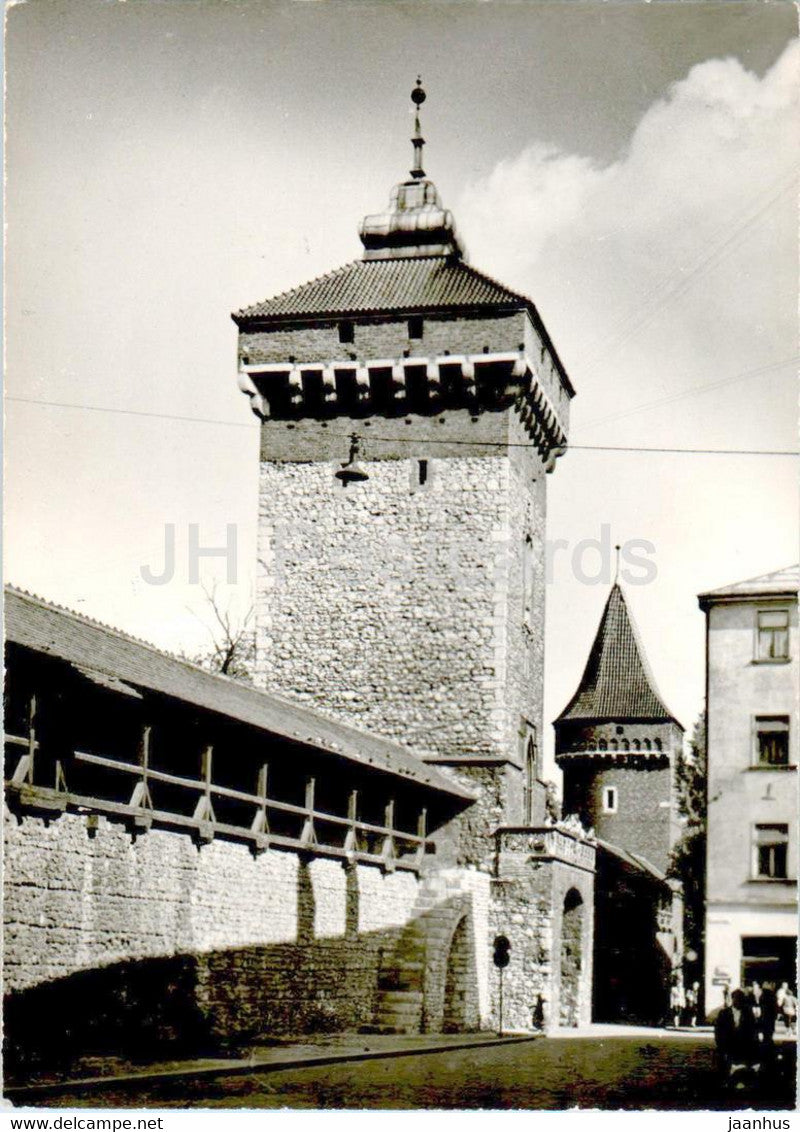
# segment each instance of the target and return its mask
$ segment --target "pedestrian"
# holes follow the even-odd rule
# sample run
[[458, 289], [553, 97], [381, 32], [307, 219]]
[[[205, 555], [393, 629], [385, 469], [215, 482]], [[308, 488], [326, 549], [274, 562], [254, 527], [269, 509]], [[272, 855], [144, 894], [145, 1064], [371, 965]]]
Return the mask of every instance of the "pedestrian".
[[783, 981], [776, 992], [776, 1004], [780, 1015], [783, 1011], [783, 1002], [789, 987], [787, 982]]
[[749, 999], [740, 988], [732, 992], [730, 1005], [724, 1007], [718, 1014], [715, 1025], [715, 1040], [719, 1067], [726, 1081], [732, 1083], [743, 1074], [756, 1068], [758, 1064], [759, 1052], [755, 1023]]
[[797, 999], [792, 990], [787, 987], [786, 991], [783, 997], [781, 1011], [784, 1023], [791, 1034], [794, 1033], [796, 1028], [797, 1010]]
[[777, 1018], [776, 992], [773, 983], [765, 982], [761, 990], [760, 1005], [760, 1014], [757, 1026], [757, 1034], [761, 1047], [761, 1060], [763, 1065], [771, 1067], [774, 1056], [774, 1034]]
[[684, 1009], [686, 1004], [682, 982], [680, 975], [676, 975], [673, 979], [670, 995], [670, 1008], [673, 1025], [676, 1029], [680, 1026]]
[[698, 1017], [699, 1007], [700, 985], [699, 981], [694, 981], [691, 986], [686, 990], [686, 1007], [689, 1025], [696, 1028]]
[[753, 980], [750, 984], [747, 991], [747, 997], [750, 1003], [753, 1017], [757, 1026], [760, 1024], [763, 994], [761, 985], [757, 980]]

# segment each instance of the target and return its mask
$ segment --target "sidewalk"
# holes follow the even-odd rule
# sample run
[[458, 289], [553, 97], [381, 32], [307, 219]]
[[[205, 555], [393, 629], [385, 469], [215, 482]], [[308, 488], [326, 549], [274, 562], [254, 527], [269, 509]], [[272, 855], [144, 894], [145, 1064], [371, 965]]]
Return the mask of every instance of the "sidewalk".
[[245, 1058], [201, 1058], [153, 1063], [144, 1067], [119, 1058], [85, 1058], [75, 1064], [68, 1075], [42, 1074], [26, 1082], [6, 1085], [2, 1095], [16, 1105], [33, 1105], [46, 1102], [48, 1097], [64, 1093], [99, 1093], [108, 1088], [116, 1090], [171, 1080], [205, 1078], [271, 1072], [310, 1066], [458, 1050], [535, 1041], [541, 1034], [525, 1034], [500, 1037], [496, 1034], [483, 1032], [470, 1034], [420, 1034], [402, 1035], [344, 1034], [315, 1037], [315, 1041], [286, 1039], [278, 1044], [254, 1046]]

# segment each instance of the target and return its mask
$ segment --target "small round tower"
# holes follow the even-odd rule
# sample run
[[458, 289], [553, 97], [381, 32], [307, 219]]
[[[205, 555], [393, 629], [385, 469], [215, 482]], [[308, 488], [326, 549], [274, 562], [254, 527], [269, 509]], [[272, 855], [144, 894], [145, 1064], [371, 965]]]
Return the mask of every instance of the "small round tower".
[[594, 828], [598, 838], [642, 858], [664, 872], [677, 834], [673, 768], [682, 744], [683, 728], [665, 706], [657, 690], [621, 588], [616, 582], [611, 589], [578, 689], [555, 723], [557, 763], [563, 773], [563, 805], [565, 814], [577, 814], [585, 826]]

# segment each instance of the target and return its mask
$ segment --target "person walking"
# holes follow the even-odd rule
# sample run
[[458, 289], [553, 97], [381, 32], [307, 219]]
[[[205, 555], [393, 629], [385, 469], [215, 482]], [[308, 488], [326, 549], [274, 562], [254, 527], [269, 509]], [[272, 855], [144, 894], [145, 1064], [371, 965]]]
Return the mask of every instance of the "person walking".
[[790, 1033], [794, 1034], [796, 1029], [797, 1011], [797, 998], [791, 989], [788, 986], [783, 996], [781, 1007], [781, 1012], [784, 1023]]
[[670, 1009], [673, 1025], [676, 1030], [680, 1026], [685, 1005], [686, 1006], [683, 985], [679, 974], [673, 978], [670, 995]]
[[686, 1001], [686, 1009], [690, 1027], [696, 1027], [698, 1019], [699, 1006], [700, 986], [699, 981], [694, 981], [691, 986], [686, 991], [685, 997]]

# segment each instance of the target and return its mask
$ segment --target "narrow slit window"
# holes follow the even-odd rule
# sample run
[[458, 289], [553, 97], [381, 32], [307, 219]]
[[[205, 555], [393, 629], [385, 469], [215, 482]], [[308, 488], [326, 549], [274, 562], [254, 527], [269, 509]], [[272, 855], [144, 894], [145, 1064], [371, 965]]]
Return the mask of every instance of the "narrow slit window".
[[421, 340], [423, 337], [423, 319], [419, 316], [415, 316], [408, 319], [408, 333], [409, 339]]
[[350, 321], [340, 321], [338, 327], [339, 343], [354, 343], [354, 324]]
[[427, 459], [422, 459], [418, 461], [418, 481], [420, 486], [424, 486], [427, 482], [429, 472]]
[[603, 813], [617, 813], [618, 804], [617, 787], [610, 786], [603, 789]]

